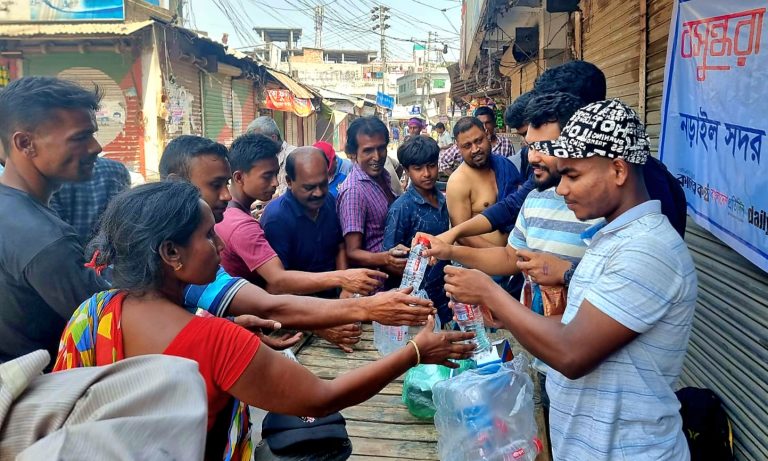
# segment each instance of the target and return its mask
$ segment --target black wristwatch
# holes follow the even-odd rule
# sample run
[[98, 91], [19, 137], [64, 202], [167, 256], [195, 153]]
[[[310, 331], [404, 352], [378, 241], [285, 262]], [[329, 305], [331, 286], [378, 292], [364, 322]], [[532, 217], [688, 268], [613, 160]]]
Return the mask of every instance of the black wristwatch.
[[564, 286], [567, 287], [569, 286], [574, 273], [576, 269], [577, 265], [572, 263], [569, 269], [564, 272], [563, 276]]

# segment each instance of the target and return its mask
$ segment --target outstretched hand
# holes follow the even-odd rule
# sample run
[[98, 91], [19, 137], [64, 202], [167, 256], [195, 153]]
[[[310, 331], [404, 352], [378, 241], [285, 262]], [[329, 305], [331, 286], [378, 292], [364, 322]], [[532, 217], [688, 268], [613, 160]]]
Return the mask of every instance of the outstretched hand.
[[450, 368], [457, 368], [459, 365], [451, 360], [458, 360], [470, 358], [476, 346], [469, 341], [474, 338], [475, 334], [470, 332], [444, 331], [434, 333], [435, 321], [434, 316], [430, 315], [423, 329], [417, 334], [413, 340], [416, 344], [420, 355], [421, 363], [443, 365]]
[[367, 295], [381, 286], [383, 282], [388, 276], [386, 273], [372, 269], [360, 268], [348, 269], [341, 272], [341, 287], [343, 291], [354, 293], [358, 293], [362, 295]]
[[300, 341], [303, 335], [300, 331], [294, 334], [287, 333], [279, 337], [273, 337], [269, 336], [270, 332], [279, 330], [281, 327], [281, 323], [273, 320], [263, 319], [254, 315], [241, 315], [232, 319], [235, 323], [251, 331], [259, 337], [264, 344], [275, 350], [283, 350], [291, 347]]
[[423, 256], [426, 256], [430, 258], [430, 264], [434, 265], [439, 260], [448, 260], [452, 259], [452, 250], [453, 246], [452, 243], [447, 243], [438, 236], [433, 236], [429, 234], [418, 232], [413, 240], [414, 245], [418, 238], [426, 238], [430, 243], [430, 247], [423, 252]]
[[478, 270], [446, 266], [444, 270], [445, 290], [448, 296], [460, 302], [468, 304], [486, 304], [484, 297], [492, 291], [496, 284], [489, 276]]
[[335, 345], [348, 354], [353, 352], [352, 346], [360, 341], [362, 333], [361, 326], [357, 324], [349, 324], [320, 330], [316, 330], [314, 333], [329, 342]]
[[427, 316], [436, 313], [433, 304], [430, 300], [408, 295], [414, 290], [411, 286], [407, 288], [378, 293], [372, 297], [362, 298], [360, 302], [365, 303], [368, 313], [368, 319], [384, 325], [397, 326], [405, 325], [412, 326], [418, 326], [426, 324]]

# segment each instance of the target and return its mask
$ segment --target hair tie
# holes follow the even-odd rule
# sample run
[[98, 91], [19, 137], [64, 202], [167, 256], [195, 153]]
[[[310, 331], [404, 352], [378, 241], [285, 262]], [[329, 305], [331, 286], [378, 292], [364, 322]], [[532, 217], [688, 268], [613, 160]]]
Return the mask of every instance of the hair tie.
[[84, 267], [90, 268], [94, 270], [98, 276], [101, 276], [102, 272], [107, 266], [107, 264], [97, 264], [97, 260], [100, 255], [100, 250], [95, 250], [93, 254], [92, 258], [89, 263], [84, 264]]

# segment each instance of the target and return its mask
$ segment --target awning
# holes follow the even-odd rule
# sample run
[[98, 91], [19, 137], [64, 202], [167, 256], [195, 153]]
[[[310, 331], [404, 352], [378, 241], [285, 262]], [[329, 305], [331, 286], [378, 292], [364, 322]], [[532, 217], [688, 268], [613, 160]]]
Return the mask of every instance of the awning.
[[287, 89], [296, 97], [302, 99], [312, 99], [316, 95], [309, 91], [303, 86], [287, 75], [273, 69], [266, 68], [267, 72], [276, 80]]
[[72, 38], [79, 36], [125, 36], [130, 35], [152, 24], [153, 20], [122, 23], [92, 23], [58, 24], [8, 24], [0, 25], [0, 39], [6, 39], [35, 37], [38, 36], [43, 37], [72, 36]]

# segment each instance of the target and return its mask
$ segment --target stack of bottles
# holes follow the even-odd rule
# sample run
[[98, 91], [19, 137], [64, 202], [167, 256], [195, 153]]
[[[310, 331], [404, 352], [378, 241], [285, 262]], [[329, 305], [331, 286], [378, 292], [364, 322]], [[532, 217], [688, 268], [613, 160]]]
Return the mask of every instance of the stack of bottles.
[[[426, 271], [428, 266], [429, 258], [422, 255], [423, 251], [429, 248], [429, 240], [421, 236], [410, 250], [400, 286], [402, 288], [413, 287], [412, 295], [424, 299], [429, 299], [427, 293], [420, 289]], [[381, 355], [387, 355], [404, 346], [418, 332], [419, 328], [404, 326], [386, 326], [373, 321], [374, 335], [374, 345]], [[436, 318], [436, 331], [440, 328]]]
[[512, 361], [501, 365], [497, 364], [471, 370], [456, 377], [436, 383], [433, 388], [433, 398], [436, 409], [434, 419], [438, 434], [438, 444], [439, 458], [444, 461], [534, 461], [543, 446], [537, 436], [537, 429], [534, 417], [533, 384], [527, 373], [528, 361], [523, 355], [519, 355]]

